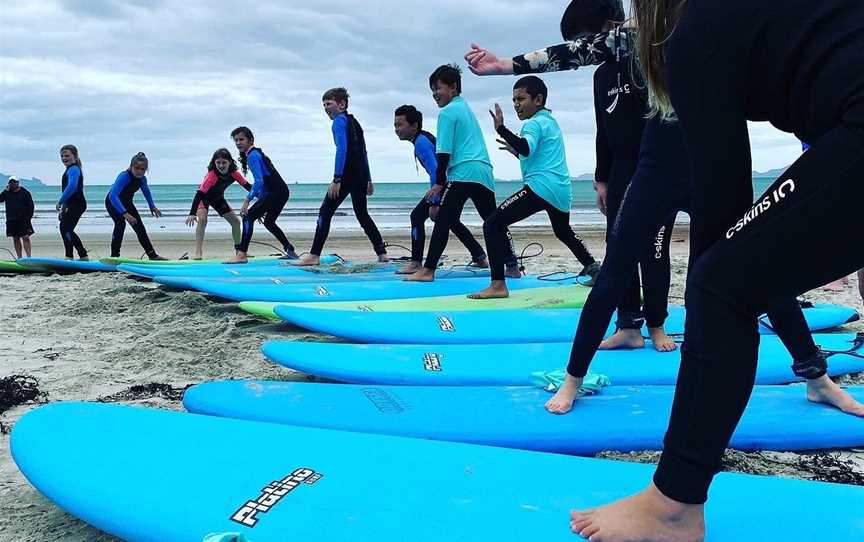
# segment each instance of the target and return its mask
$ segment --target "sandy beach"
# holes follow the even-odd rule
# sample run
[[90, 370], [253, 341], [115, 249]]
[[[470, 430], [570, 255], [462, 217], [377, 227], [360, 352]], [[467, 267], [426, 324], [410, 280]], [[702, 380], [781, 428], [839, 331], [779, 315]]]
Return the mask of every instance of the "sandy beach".
[[[242, 378], [304, 380], [310, 378], [267, 362], [258, 349], [264, 339], [321, 340], [325, 337], [275, 323], [266, 323], [239, 311], [233, 303], [217, 302], [198, 293], [168, 291], [148, 282], [139, 282], [116, 272], [72, 275], [21, 275], [0, 277], [2, 326], [0, 332], [0, 377], [23, 373], [35, 378], [47, 401], [101, 400], [180, 410], [179, 392], [188, 385], [215, 379]], [[18, 471], [10, 455], [8, 434], [0, 435], [0, 541], [106, 541], [115, 539], [66, 514], [36, 491]], [[829, 453], [729, 453], [726, 465], [731, 470], [864, 484], [864, 450], [845, 450]], [[519, 248], [531, 241], [542, 243], [544, 254], [526, 261], [527, 272], [578, 271], [582, 268], [546, 228], [516, 228], [513, 233]], [[682, 304], [688, 245], [686, 227], [680, 226], [673, 234], [672, 251], [673, 265], [671, 303]], [[339, 233], [333, 236], [324, 250], [355, 260], [369, 260], [373, 252], [364, 236]], [[152, 237], [159, 253], [172, 258], [193, 250], [193, 233], [183, 236], [155, 231]], [[815, 291], [808, 296], [810, 300], [850, 305], [864, 312], [854, 276], [839, 292]], [[34, 256], [62, 256], [62, 245], [56, 232], [43, 232], [33, 238]], [[205, 257], [223, 257], [232, 251], [227, 235], [209, 235]], [[602, 258], [605, 244], [602, 229], [580, 231], [596, 258]], [[447, 251], [449, 263], [468, 263], [467, 251], [452, 237]], [[94, 256], [108, 256], [108, 238], [83, 238]], [[13, 407], [0, 418], [7, 428], [31, 408], [30, 404]], [[655, 451], [631, 454], [606, 453], [602, 456], [637, 461], [657, 460]], [[407, 230], [383, 232], [389, 243], [409, 246]], [[137, 257], [141, 250], [133, 236], [127, 233], [123, 256]], [[299, 251], [309, 249], [311, 237], [291, 237]], [[842, 383], [864, 383], [864, 373], [841, 378]], [[849, 324], [843, 331], [863, 331], [864, 323]], [[253, 253], [267, 254], [266, 247], [254, 246]], [[394, 247], [390, 255], [401, 256], [406, 253]]]

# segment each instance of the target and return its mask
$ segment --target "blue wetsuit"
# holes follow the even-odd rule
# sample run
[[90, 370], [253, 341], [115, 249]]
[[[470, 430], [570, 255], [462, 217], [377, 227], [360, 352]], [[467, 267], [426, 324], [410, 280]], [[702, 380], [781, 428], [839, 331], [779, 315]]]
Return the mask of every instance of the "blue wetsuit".
[[111, 257], [120, 257], [120, 251], [127, 222], [123, 216], [126, 212], [136, 219], [136, 223], [132, 227], [141, 245], [148, 257], [152, 257], [157, 255], [147, 233], [141, 217], [133, 201], [135, 193], [140, 189], [146, 200], [151, 210], [156, 209], [147, 181], [146, 177], [136, 178], [127, 170], [119, 174], [110, 189], [105, 200], [105, 206], [114, 223], [111, 245]]
[[64, 245], [66, 258], [73, 258], [73, 249], [77, 251], [80, 258], [87, 258], [87, 252], [82, 242], [74, 230], [87, 207], [84, 191], [84, 177], [79, 165], [73, 165], [66, 168], [61, 180], [62, 194], [58, 203], [61, 207], [59, 228]]
[[339, 195], [334, 199], [326, 195], [320, 207], [315, 235], [310, 253], [314, 255], [320, 255], [328, 236], [333, 214], [350, 194], [355, 216], [373, 246], [374, 251], [379, 255], [386, 254], [385, 244], [377, 227], [368, 212], [367, 205], [367, 188], [371, 180], [365, 141], [363, 130], [358, 121], [350, 114], [344, 112], [334, 117], [331, 128], [336, 148], [336, 153], [333, 182], [340, 183]]
[[[425, 243], [425, 220], [429, 218], [430, 208], [439, 204], [440, 196], [436, 196], [430, 201], [424, 196], [413, 209], [410, 216], [412, 241], [411, 250], [411, 259], [415, 262], [422, 262]], [[436, 185], [437, 171], [436, 143], [435, 136], [426, 131], [419, 131], [413, 142], [415, 158], [423, 167], [429, 176], [431, 186]], [[466, 226], [461, 221], [457, 220], [450, 225], [450, 230], [469, 251], [472, 257], [472, 262], [479, 262], [486, 259], [486, 254], [482, 247]]]
[[241, 241], [235, 248], [242, 252], [247, 252], [254, 229], [254, 222], [263, 216], [265, 228], [280, 242], [286, 254], [294, 254], [294, 248], [276, 221], [289, 199], [290, 193], [286, 183], [274, 166], [271, 160], [259, 148], [253, 147], [247, 151], [246, 158], [248, 167], [252, 172], [254, 179], [252, 188], [247, 196], [247, 200], [251, 201], [257, 198], [256, 202], [249, 208], [242, 222], [243, 227]]

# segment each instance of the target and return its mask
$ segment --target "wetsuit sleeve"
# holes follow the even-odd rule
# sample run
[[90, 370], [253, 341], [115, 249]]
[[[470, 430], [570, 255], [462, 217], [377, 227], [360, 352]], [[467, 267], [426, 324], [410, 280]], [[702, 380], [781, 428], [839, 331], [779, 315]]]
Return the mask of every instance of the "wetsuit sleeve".
[[63, 192], [57, 205], [62, 205], [68, 201], [77, 190], [81, 174], [79, 166], [73, 166], [68, 169], [67, 174], [67, 187]]
[[435, 183], [442, 186], [445, 186], [447, 182], [447, 176], [446, 174], [451, 156], [449, 153], [439, 153], [436, 154], [437, 167]]
[[348, 126], [348, 120], [346, 115], [339, 115], [333, 121], [331, 129], [336, 147], [336, 152], [333, 182], [341, 182], [347, 158], [348, 142], [347, 134]]
[[231, 173], [231, 176], [234, 180], [236, 182], [248, 192], [252, 191], [251, 190], [251, 185], [239, 171], [235, 171]]
[[203, 200], [206, 193], [199, 189], [197, 190], [192, 202], [191, 208], [188, 216], [193, 216], [197, 214], [198, 207]]
[[117, 178], [109, 191], [108, 198], [113, 207], [120, 213], [124, 214], [127, 212], [119, 197], [120, 194], [129, 182], [130, 178], [129, 174], [124, 171]]
[[520, 156], [529, 156], [530, 152], [530, 145], [528, 140], [513, 133], [503, 125], [498, 127], [496, 131]]
[[435, 147], [427, 137], [421, 136], [417, 138], [415, 145], [415, 155], [429, 176], [431, 186], [436, 184], [437, 166], [437, 158], [435, 152]]
[[141, 180], [140, 189], [146, 200], [151, 210], [157, 208], [154, 202], [146, 177], [142, 177]]
[[596, 135], [595, 143], [596, 161], [596, 165], [594, 179], [595, 183], [608, 183], [611, 174], [611, 170], [613, 159], [611, 151], [609, 147], [605, 131], [605, 126], [602, 122], [600, 103], [595, 99]]
[[605, 43], [609, 32], [603, 32], [592, 37], [584, 38], [548, 47], [513, 57], [513, 69], [514, 75], [572, 70], [587, 66], [599, 65], [605, 61], [609, 50]]
[[199, 187], [199, 191], [206, 194], [216, 183], [218, 179], [217, 175], [212, 171], [208, 171], [208, 172], [204, 179]]
[[246, 198], [251, 201], [253, 199], [260, 196], [264, 185], [264, 175], [265, 177], [263, 160], [260, 153], [254, 151], [247, 156], [247, 164], [253, 175], [254, 181], [252, 188]]

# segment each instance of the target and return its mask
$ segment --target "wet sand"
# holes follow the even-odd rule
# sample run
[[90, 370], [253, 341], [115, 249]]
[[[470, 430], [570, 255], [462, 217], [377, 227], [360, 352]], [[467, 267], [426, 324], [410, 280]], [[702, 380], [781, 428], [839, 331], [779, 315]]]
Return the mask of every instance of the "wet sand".
[[[310, 377], [267, 363], [258, 349], [263, 340], [327, 340], [323, 336], [282, 325], [263, 322], [238, 310], [234, 303], [220, 303], [197, 293], [168, 291], [148, 282], [140, 282], [119, 274], [101, 273], [81, 275], [38, 275], [0, 276], [0, 316], [0, 377], [23, 373], [35, 377], [49, 401], [74, 400], [102, 400], [180, 410], [179, 393], [186, 386], [208, 380], [235, 378], [306, 380]], [[0, 435], [0, 541], [106, 541], [115, 539], [66, 514], [37, 492], [18, 471], [9, 454], [9, 435]], [[843, 450], [833, 455], [818, 454], [729, 452], [726, 464], [728, 469], [805, 478], [864, 482], [864, 451]], [[564, 247], [543, 228], [514, 229], [518, 247], [532, 240], [544, 244], [544, 254], [526, 261], [528, 273], [581, 269]], [[673, 269], [670, 303], [682, 304], [687, 252], [686, 227], [680, 227], [672, 236]], [[371, 259], [372, 251], [364, 236], [335, 233], [325, 249], [351, 259]], [[841, 292], [813, 291], [810, 300], [850, 305], [863, 310], [854, 276]], [[175, 257], [192, 250], [192, 236], [165, 235], [153, 232], [154, 245], [166, 257]], [[33, 238], [35, 256], [62, 256], [62, 246], [57, 235], [41, 234]], [[224, 257], [232, 251], [227, 235], [208, 235], [205, 257]], [[602, 230], [580, 232], [596, 257], [602, 258], [604, 247]], [[448, 262], [467, 263], [467, 251], [453, 238], [448, 247]], [[606, 453], [602, 456], [635, 461], [656, 461], [657, 453], [649, 452], [631, 454]], [[96, 257], [109, 255], [105, 236], [98, 239], [85, 238], [85, 243]], [[34, 405], [12, 407], [0, 418], [9, 427]], [[123, 255], [137, 257], [141, 252], [134, 237], [127, 235]], [[388, 242], [409, 246], [407, 232], [384, 232]], [[291, 238], [300, 251], [309, 249], [310, 237]], [[129, 390], [135, 385], [166, 384], [167, 388], [152, 386], [137, 394]], [[841, 378], [846, 383], [864, 383], [864, 374]], [[860, 322], [846, 326], [845, 331], [864, 331]], [[266, 254], [266, 247], [255, 246], [253, 253]], [[405, 254], [394, 247], [390, 252], [394, 257]]]

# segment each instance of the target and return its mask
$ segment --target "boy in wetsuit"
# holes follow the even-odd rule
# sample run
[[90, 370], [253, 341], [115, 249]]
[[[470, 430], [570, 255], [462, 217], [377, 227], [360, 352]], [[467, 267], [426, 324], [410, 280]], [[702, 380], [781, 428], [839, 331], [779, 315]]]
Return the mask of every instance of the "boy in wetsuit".
[[35, 208], [31, 193], [20, 185], [19, 179], [10, 176], [6, 188], [0, 194], [0, 202], [5, 202], [6, 220], [6, 235], [12, 238], [17, 257], [21, 258], [25, 253], [28, 258], [32, 255], [30, 236], [34, 234], [32, 223]]
[[345, 88], [338, 87], [327, 90], [321, 98], [325, 112], [332, 121], [332, 131], [336, 149], [334, 176], [319, 210], [316, 230], [310, 253], [299, 260], [298, 265], [305, 266], [312, 266], [320, 264], [320, 256], [329, 233], [332, 218], [339, 207], [350, 194], [355, 216], [372, 245], [379, 261], [384, 262], [389, 260], [381, 234], [367, 211], [367, 196], [371, 196], [374, 190], [369, 167], [366, 146], [363, 130], [356, 118], [347, 112], [349, 95]]
[[[403, 105], [395, 110], [394, 125], [396, 135], [403, 141], [409, 141], [413, 144], [415, 160], [421, 164], [429, 176], [431, 186], [435, 185], [437, 173], [436, 137], [422, 128], [423, 114], [412, 105]], [[412, 229], [411, 262], [396, 272], [400, 274], [411, 274], [421, 268], [425, 242], [425, 222], [427, 218], [436, 219], [440, 206], [440, 197], [436, 196], [430, 198], [424, 195], [412, 211], [410, 217]], [[488, 267], [486, 253], [465, 225], [459, 220], [451, 225], [450, 229], [471, 253], [473, 266]]]

